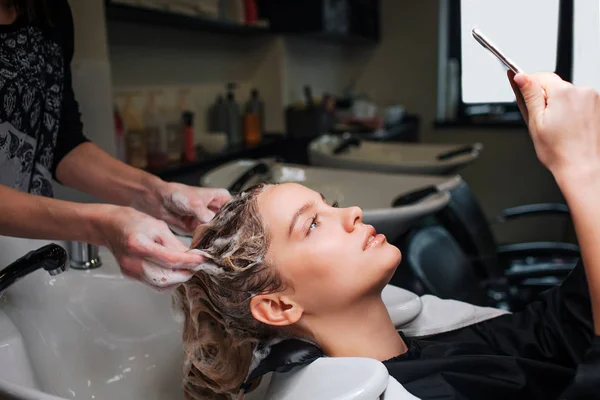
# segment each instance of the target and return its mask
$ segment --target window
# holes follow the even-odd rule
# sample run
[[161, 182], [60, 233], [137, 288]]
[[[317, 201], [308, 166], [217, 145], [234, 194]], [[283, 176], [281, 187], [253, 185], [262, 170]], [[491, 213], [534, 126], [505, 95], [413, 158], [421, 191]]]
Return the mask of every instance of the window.
[[472, 38], [471, 31], [476, 26], [487, 36], [510, 58], [526, 72], [553, 71], [571, 81], [573, 0], [440, 0], [439, 64], [438, 121], [466, 124], [482, 123], [523, 125], [512, 90], [506, 78], [505, 68], [499, 61]]
[[573, 83], [578, 86], [588, 86], [600, 91], [600, 54], [600, 0], [596, 1], [590, 0], [583, 1], [579, 0], [574, 3], [574, 43], [573, 66]]
[[507, 81], [503, 66], [487, 51], [472, 38], [471, 29], [477, 26], [509, 57], [525, 71], [555, 71], [556, 63], [558, 24], [558, 0], [505, 0], [499, 1], [461, 0], [461, 55], [462, 77], [462, 102], [467, 103], [510, 103], [514, 101], [514, 95]]

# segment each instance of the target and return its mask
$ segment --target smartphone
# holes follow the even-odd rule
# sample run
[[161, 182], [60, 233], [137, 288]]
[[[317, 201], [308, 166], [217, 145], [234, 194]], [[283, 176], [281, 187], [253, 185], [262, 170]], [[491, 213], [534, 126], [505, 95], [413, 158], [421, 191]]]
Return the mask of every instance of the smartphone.
[[516, 65], [513, 61], [508, 58], [500, 51], [498, 47], [493, 44], [477, 27], [472, 30], [472, 35], [476, 41], [480, 44], [491, 53], [507, 68], [511, 70], [516, 74], [523, 72], [523, 70]]

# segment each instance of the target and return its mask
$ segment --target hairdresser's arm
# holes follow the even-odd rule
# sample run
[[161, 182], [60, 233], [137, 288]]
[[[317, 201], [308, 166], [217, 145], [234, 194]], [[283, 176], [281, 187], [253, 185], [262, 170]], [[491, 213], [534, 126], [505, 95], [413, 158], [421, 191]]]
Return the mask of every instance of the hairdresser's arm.
[[209, 221], [217, 210], [231, 197], [225, 189], [195, 188], [176, 183], [168, 183], [155, 176], [144, 171], [130, 166], [114, 158], [94, 144], [87, 142], [79, 145], [72, 150], [61, 160], [56, 169], [56, 178], [65, 185], [93, 195], [111, 203], [135, 208], [168, 223], [174, 229], [183, 233], [192, 233], [198, 224]]
[[0, 184], [0, 235], [37, 239], [79, 241], [105, 246], [111, 250], [117, 259], [125, 275], [158, 288], [169, 287], [188, 280], [192, 273], [189, 269], [193, 269], [204, 260], [200, 255], [188, 252], [186, 246], [173, 235], [165, 223], [131, 208], [104, 204], [82, 204], [63, 201], [24, 193]]
[[37, 239], [66, 240], [81, 241], [99, 245], [104, 244], [95, 222], [100, 215], [108, 211], [106, 206], [94, 204], [78, 204], [24, 193], [6, 186], [0, 185], [0, 229], [0, 235]]

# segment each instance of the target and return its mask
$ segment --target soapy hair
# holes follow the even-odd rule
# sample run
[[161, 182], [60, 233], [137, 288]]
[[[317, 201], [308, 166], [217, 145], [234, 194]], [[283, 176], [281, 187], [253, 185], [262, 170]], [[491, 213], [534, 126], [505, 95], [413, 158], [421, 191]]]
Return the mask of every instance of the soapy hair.
[[256, 294], [277, 292], [283, 290], [284, 284], [277, 272], [264, 261], [269, 244], [269, 237], [260, 217], [257, 205], [257, 197], [265, 188], [266, 184], [258, 184], [234, 197], [220, 209], [212, 221], [198, 228], [191, 247], [200, 251], [210, 259], [200, 267], [191, 280], [177, 288], [174, 298], [176, 306], [180, 308], [185, 318], [183, 329], [184, 359], [184, 370], [183, 389], [186, 400], [212, 399], [217, 400], [228, 400], [239, 394], [240, 387], [246, 378], [253, 363], [253, 354], [260, 354], [264, 344], [277, 338], [281, 333], [275, 328], [255, 320], [250, 311], [250, 300]]

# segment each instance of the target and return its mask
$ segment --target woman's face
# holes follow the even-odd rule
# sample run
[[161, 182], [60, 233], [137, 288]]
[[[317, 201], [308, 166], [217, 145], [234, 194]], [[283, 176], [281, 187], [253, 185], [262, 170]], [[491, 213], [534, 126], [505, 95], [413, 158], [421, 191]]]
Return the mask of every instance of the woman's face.
[[391, 278], [401, 259], [401, 254], [398, 248], [388, 243], [383, 235], [376, 233], [373, 227], [362, 222], [362, 211], [359, 207], [339, 208], [330, 206], [320, 194], [299, 184], [289, 183], [271, 186], [258, 196], [258, 206], [265, 228], [270, 236], [270, 244], [267, 254], [267, 261], [276, 268], [284, 280], [291, 285], [290, 298], [302, 307], [304, 313], [312, 314], [334, 312], [366, 296], [378, 295]]

